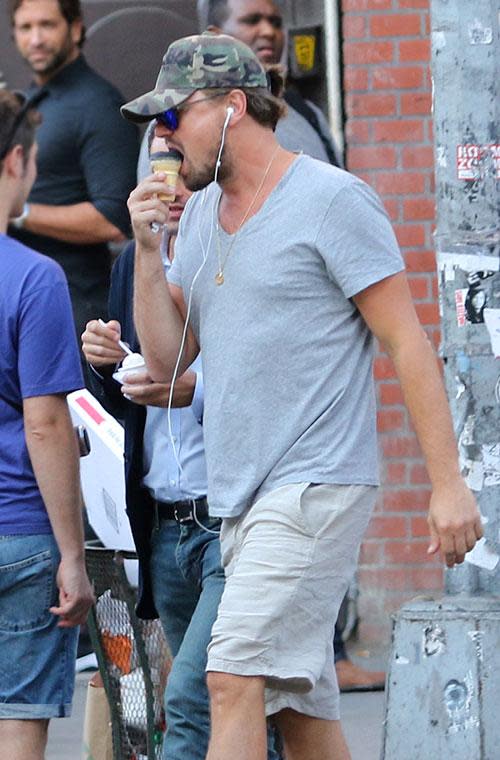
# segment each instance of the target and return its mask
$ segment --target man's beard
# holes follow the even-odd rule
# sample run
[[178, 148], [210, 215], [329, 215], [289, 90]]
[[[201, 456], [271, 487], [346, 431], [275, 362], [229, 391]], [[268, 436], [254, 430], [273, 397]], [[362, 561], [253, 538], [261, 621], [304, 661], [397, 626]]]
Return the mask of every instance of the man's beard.
[[49, 58], [42, 68], [38, 68], [34, 66], [28, 61], [32, 69], [36, 74], [43, 75], [47, 77], [51, 76], [66, 64], [67, 61], [74, 49], [71, 38], [70, 39], [69, 34], [62, 47]]
[[[196, 169], [193, 168], [183, 179], [186, 186], [191, 192], [196, 192], [205, 188], [215, 180], [216, 165], [218, 152], [218, 146], [212, 157], [205, 162], [204, 166]], [[224, 148], [221, 157], [221, 163], [217, 175], [217, 182], [225, 181], [232, 174], [230, 157]]]

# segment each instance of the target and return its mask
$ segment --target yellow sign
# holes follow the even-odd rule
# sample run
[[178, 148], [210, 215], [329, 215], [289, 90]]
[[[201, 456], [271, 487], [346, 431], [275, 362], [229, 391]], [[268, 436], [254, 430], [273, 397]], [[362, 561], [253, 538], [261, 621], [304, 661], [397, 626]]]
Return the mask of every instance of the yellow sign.
[[311, 71], [314, 67], [316, 41], [316, 37], [313, 35], [294, 35], [294, 43], [295, 57], [299, 68], [306, 72]]

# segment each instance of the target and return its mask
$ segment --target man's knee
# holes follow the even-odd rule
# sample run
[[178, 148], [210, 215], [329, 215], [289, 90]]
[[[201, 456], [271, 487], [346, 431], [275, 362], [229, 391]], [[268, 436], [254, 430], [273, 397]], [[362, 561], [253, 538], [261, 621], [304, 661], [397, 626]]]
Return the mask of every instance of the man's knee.
[[263, 699], [264, 693], [264, 678], [259, 676], [242, 676], [226, 673], [212, 671], [207, 673], [207, 684], [212, 706], [223, 705], [227, 706], [233, 704], [243, 702]]

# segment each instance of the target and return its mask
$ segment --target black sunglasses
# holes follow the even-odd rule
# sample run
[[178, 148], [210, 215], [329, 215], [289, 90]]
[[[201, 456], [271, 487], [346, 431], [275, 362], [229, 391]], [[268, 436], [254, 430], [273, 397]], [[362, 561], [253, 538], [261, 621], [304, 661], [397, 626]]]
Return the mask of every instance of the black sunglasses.
[[224, 96], [229, 93], [225, 92], [223, 93], [216, 93], [205, 97], [198, 100], [186, 103], [176, 107], [171, 108], [155, 116], [156, 121], [160, 123], [171, 131], [178, 129], [181, 112], [199, 103], [215, 98]]
[[22, 93], [16, 92], [14, 94], [21, 106], [13, 122], [10, 130], [7, 136], [5, 144], [3, 148], [0, 152], [0, 161], [3, 160], [11, 148], [16, 133], [21, 124], [30, 110], [34, 109], [39, 102], [48, 95], [48, 91], [45, 89], [41, 89], [28, 99]]

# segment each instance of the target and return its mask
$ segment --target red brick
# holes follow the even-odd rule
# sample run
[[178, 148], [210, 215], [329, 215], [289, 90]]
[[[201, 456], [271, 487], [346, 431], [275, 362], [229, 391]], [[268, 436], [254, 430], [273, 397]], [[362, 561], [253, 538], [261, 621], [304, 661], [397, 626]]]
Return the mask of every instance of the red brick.
[[351, 66], [344, 69], [344, 90], [348, 92], [359, 90], [368, 90], [368, 69], [364, 68], [356, 68]]
[[365, 120], [348, 120], [346, 126], [346, 138], [349, 145], [372, 142], [371, 132], [372, 134], [372, 125], [371, 121]]
[[396, 490], [385, 488], [383, 496], [383, 504], [385, 512], [401, 512], [414, 511], [418, 512], [428, 508], [430, 495], [430, 491], [422, 490], [410, 490], [404, 489], [400, 490]]
[[394, 58], [394, 46], [392, 42], [371, 42], [346, 42], [343, 47], [344, 61], [344, 65], [355, 64], [368, 64], [386, 62], [391, 62]]
[[401, 115], [430, 115], [432, 107], [432, 98], [430, 93], [406, 93], [401, 95]]
[[427, 538], [429, 535], [429, 529], [426, 517], [421, 516], [416, 517], [411, 517], [411, 535], [414, 537], [423, 537]]
[[434, 303], [422, 303], [414, 305], [421, 324], [426, 325], [438, 325], [440, 321], [439, 311], [438, 304]]
[[429, 280], [424, 277], [413, 277], [408, 280], [411, 294], [413, 299], [424, 299], [428, 298], [429, 294]]
[[382, 410], [377, 413], [377, 429], [381, 432], [385, 432], [397, 430], [401, 430], [403, 428], [405, 420], [405, 416], [403, 411], [393, 410]]
[[385, 465], [385, 476], [384, 481], [390, 484], [402, 484], [406, 483], [407, 468], [405, 463], [393, 462], [386, 462]]
[[[389, 436], [384, 436], [382, 442], [382, 448], [384, 456], [388, 458], [398, 458], [415, 457], [420, 455], [420, 450], [417, 441], [415, 437]], [[384, 506], [385, 504], [385, 494], [384, 496]]]
[[435, 203], [433, 199], [423, 198], [415, 199], [404, 200], [403, 205], [404, 219], [412, 221], [415, 220], [434, 220], [435, 216]]
[[443, 568], [441, 567], [434, 567], [408, 568], [409, 572], [411, 588], [418, 591], [428, 590], [431, 591], [442, 590], [444, 582], [443, 573]]
[[416, 88], [422, 87], [424, 74], [422, 67], [377, 67], [372, 70], [372, 84], [375, 89], [393, 89]]
[[436, 273], [436, 261], [434, 251], [409, 251], [405, 253], [405, 261], [408, 272], [429, 272]]
[[381, 543], [377, 541], [372, 541], [366, 540], [362, 544], [360, 552], [359, 563], [361, 565], [377, 565], [381, 563], [383, 559], [383, 547]]
[[384, 405], [399, 405], [404, 403], [404, 400], [401, 388], [399, 383], [384, 383], [386, 382], [378, 384], [380, 399], [380, 403]]
[[364, 15], [344, 15], [343, 19], [342, 30], [344, 39], [361, 38], [366, 36], [366, 20]]
[[430, 58], [430, 39], [421, 39], [423, 40], [401, 41], [399, 44], [399, 58], [400, 62], [421, 61], [429, 62]]
[[429, 8], [429, 4], [430, 0], [399, 0], [399, 8], [420, 9], [425, 9]]
[[429, 484], [429, 479], [426, 467], [422, 465], [413, 465], [411, 469], [410, 476], [410, 482], [413, 484]]
[[378, 568], [376, 569], [361, 569], [358, 574], [359, 582], [369, 587], [373, 587], [381, 589], [396, 590], [400, 591], [407, 590], [412, 590], [410, 568]]
[[379, 121], [374, 124], [374, 142], [422, 142], [424, 138], [424, 123], [420, 120], [400, 120], [395, 120]]
[[428, 541], [416, 541], [408, 542], [390, 541], [385, 543], [384, 549], [384, 553], [387, 561], [397, 564], [416, 563], [423, 563], [428, 561], [429, 557], [427, 553]]
[[395, 195], [422, 194], [425, 189], [425, 176], [419, 173], [393, 172], [395, 173], [377, 173], [375, 181], [375, 187], [378, 193], [382, 195]]
[[371, 169], [392, 168], [396, 168], [397, 157], [395, 148], [387, 146], [375, 146], [371, 147], [355, 147], [348, 149], [348, 159], [347, 163], [350, 169]]
[[408, 533], [407, 518], [399, 516], [393, 517], [375, 515], [371, 518], [366, 535], [369, 538], [403, 538], [407, 537]]
[[374, 375], [376, 379], [384, 379], [395, 378], [396, 376], [394, 365], [390, 358], [386, 356], [380, 356], [375, 358], [374, 365]]
[[400, 221], [401, 201], [394, 199], [393, 200], [387, 199], [383, 199], [383, 204], [390, 219], [392, 223]]
[[351, 94], [346, 96], [346, 110], [349, 116], [393, 116], [396, 112], [396, 99], [395, 95], [382, 95], [384, 96], [369, 94]]
[[344, 12], [377, 9], [387, 9], [392, 7], [392, 0], [342, 0], [342, 8]]
[[402, 224], [400, 225], [395, 225], [394, 229], [399, 245], [403, 247], [408, 246], [422, 246], [425, 242], [425, 229], [423, 225], [418, 225]]
[[373, 37], [392, 36], [394, 37], [419, 35], [421, 31], [421, 18], [420, 14], [400, 14], [393, 13], [385, 15], [375, 15], [370, 18], [370, 32]]
[[402, 164], [403, 168], [411, 169], [414, 168], [432, 168], [434, 165], [434, 152], [432, 147], [422, 146], [408, 146], [402, 148]]

